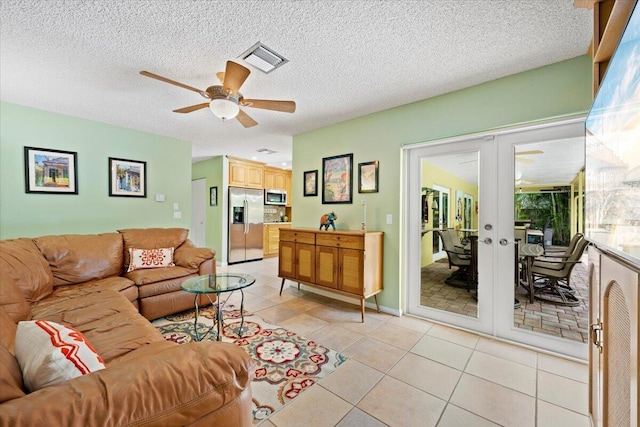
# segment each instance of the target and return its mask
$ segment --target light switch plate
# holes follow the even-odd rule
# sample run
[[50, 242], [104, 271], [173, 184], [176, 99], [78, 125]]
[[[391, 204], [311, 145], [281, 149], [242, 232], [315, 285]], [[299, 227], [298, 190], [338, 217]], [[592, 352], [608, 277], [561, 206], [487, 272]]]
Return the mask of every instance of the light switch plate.
[[173, 210], [175, 211], [179, 211], [179, 204], [177, 203], [173, 203]]
[[392, 214], [387, 214], [386, 217], [386, 224], [391, 225], [392, 223]]
[[181, 211], [174, 211], [173, 214], [173, 218], [176, 219], [181, 219]]
[[163, 194], [156, 194], [155, 196], [155, 200], [158, 202], [164, 202], [165, 200], [165, 195]]

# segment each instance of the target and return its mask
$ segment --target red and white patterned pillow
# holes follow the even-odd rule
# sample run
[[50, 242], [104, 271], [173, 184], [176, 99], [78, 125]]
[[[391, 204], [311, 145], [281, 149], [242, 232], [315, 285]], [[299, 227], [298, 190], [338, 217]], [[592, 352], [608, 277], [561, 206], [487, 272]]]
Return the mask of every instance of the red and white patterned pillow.
[[71, 327], [44, 320], [18, 322], [15, 341], [15, 355], [22, 372], [24, 384], [28, 390], [33, 391], [49, 386], [105, 368], [103, 360], [85, 338], [82, 333]]
[[145, 249], [129, 248], [130, 262], [127, 272], [130, 272], [139, 269], [158, 268], [171, 267], [175, 266], [173, 261], [174, 247], [169, 248]]

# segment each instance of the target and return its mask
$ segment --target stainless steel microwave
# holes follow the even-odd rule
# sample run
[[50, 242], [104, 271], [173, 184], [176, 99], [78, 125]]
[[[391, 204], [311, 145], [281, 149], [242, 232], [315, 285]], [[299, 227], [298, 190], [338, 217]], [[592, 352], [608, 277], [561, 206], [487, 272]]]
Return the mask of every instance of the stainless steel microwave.
[[264, 200], [265, 205], [286, 205], [287, 198], [287, 194], [285, 190], [269, 189], [264, 189], [265, 193]]

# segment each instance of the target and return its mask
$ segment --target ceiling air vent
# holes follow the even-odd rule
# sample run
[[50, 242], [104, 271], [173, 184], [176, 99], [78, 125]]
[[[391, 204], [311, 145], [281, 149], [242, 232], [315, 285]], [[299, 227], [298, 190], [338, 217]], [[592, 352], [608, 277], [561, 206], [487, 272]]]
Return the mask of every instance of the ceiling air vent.
[[239, 56], [239, 58], [243, 59], [247, 62], [265, 73], [269, 73], [272, 71], [288, 62], [288, 60], [267, 47], [260, 42], [257, 42], [256, 44]]
[[277, 152], [266, 148], [262, 148], [257, 150], [256, 151], [260, 153], [269, 155], [272, 154], [276, 153]]

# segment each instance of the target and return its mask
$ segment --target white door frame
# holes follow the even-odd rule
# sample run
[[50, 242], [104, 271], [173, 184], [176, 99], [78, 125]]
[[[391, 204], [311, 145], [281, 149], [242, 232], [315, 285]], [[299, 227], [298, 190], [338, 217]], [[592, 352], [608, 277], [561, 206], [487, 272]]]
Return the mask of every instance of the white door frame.
[[[404, 223], [409, 226], [405, 232], [406, 240], [407, 266], [411, 266], [404, 272], [408, 283], [420, 283], [420, 233], [407, 233], [407, 230], [415, 230], [421, 227], [420, 209], [421, 193], [421, 162], [424, 157], [443, 155], [452, 155], [472, 152], [479, 154], [479, 216], [485, 223], [493, 224], [496, 194], [492, 191], [482, 191], [481, 187], [490, 188], [492, 182], [495, 187], [496, 174], [495, 159], [495, 145], [492, 140], [465, 137], [429, 144], [407, 150], [405, 202], [407, 206]], [[488, 334], [494, 331], [493, 299], [491, 290], [484, 290], [494, 286], [493, 273], [495, 266], [493, 265], [495, 244], [486, 245], [479, 243], [483, 247], [478, 252], [478, 273], [480, 280], [478, 286], [478, 317], [472, 317], [431, 308], [420, 305], [420, 286], [404, 286], [407, 297], [405, 304], [406, 312]], [[487, 239], [495, 242], [494, 229], [487, 230], [480, 228], [479, 233], [479, 241]]]
[[[428, 318], [549, 351], [581, 359], [587, 359], [587, 344], [528, 331], [514, 326], [513, 305], [515, 294], [513, 283], [514, 271], [513, 260], [513, 245], [502, 246], [498, 243], [500, 239], [514, 240], [514, 153], [517, 145], [535, 141], [575, 137], [576, 133], [584, 135], [584, 115], [526, 126], [507, 128], [498, 131], [481, 133], [406, 146], [402, 148], [403, 170], [402, 205], [404, 209], [402, 232], [402, 258], [406, 260], [401, 275], [401, 284], [404, 297], [402, 303], [405, 314], [414, 312], [415, 301], [419, 301], [419, 286], [414, 285], [420, 282], [420, 233], [411, 232], [420, 228], [419, 206], [421, 177], [420, 172], [419, 152], [456, 154], [456, 144], [469, 144], [473, 141], [484, 140], [485, 144], [491, 146], [493, 151], [493, 163], [499, 165], [491, 171], [483, 170], [481, 160], [479, 192], [483, 182], [495, 182], [495, 190], [479, 194], [479, 241], [491, 237], [493, 245], [480, 245], [479, 254], [490, 255], [490, 260], [478, 261], [479, 269], [483, 263], [496, 273], [490, 278], [491, 282], [479, 290], [478, 319], [432, 309], [427, 310]], [[484, 224], [492, 223], [493, 230], [484, 230]], [[491, 294], [490, 301], [483, 300], [483, 294]]]
[[[584, 136], [584, 117], [576, 119], [513, 130], [499, 135], [498, 162], [501, 166], [498, 172], [498, 191], [501, 196], [498, 200], [498, 239], [505, 239], [509, 242], [514, 242], [514, 229], [513, 225], [515, 164], [514, 157], [518, 146], [529, 143], [574, 138], [578, 135]], [[503, 338], [581, 359], [586, 359], [588, 355], [587, 344], [526, 330], [514, 326], [512, 312], [505, 310], [496, 310], [496, 335]], [[509, 290], [498, 294], [496, 300], [496, 306], [501, 307], [511, 304], [515, 296], [515, 290], [512, 285]], [[496, 279], [498, 283], [504, 283], [514, 277], [514, 269], [512, 264], [506, 263], [507, 268], [503, 268], [497, 272]], [[509, 244], [505, 246], [497, 244], [498, 257], [513, 257], [513, 245]]]

